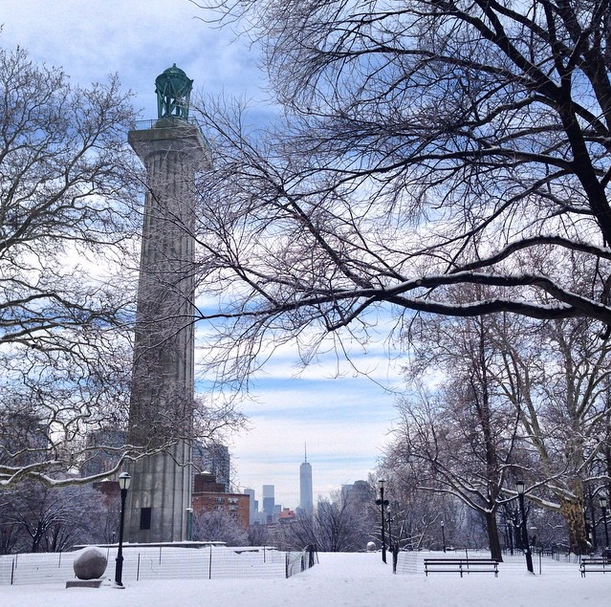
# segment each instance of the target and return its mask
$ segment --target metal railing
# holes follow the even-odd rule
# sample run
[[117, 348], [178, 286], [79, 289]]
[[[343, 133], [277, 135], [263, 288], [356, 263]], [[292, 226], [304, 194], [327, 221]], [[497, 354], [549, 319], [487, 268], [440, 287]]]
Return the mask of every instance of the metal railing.
[[[399, 552], [396, 574], [424, 574], [424, 558], [431, 556], [452, 558], [453, 556], [457, 558], [480, 557], [489, 557], [490, 553], [486, 551], [476, 551], [472, 550], [467, 552], [458, 552], [447, 555], [441, 552], [417, 551]], [[574, 574], [579, 571], [578, 559], [568, 557], [547, 556], [538, 552], [534, 556], [535, 573], [539, 575]], [[499, 563], [499, 575], [509, 571], [522, 571], [527, 569], [522, 552], [515, 551], [514, 555], [503, 554], [503, 562]]]
[[200, 124], [196, 119], [191, 117], [187, 118], [173, 117], [169, 118], [137, 120], [132, 123], [132, 130], [166, 129], [174, 129], [183, 126], [188, 126], [195, 127], [201, 130]]
[[[308, 568], [318, 560], [317, 555], [308, 549], [301, 552], [284, 552], [265, 547], [247, 547], [239, 548], [212, 546], [198, 549], [167, 547], [131, 547], [123, 545], [124, 558], [122, 578], [125, 583], [149, 579], [279, 578], [292, 576]], [[63, 582], [74, 579], [73, 562], [78, 552], [0, 555], [0, 584], [38, 584]], [[111, 579], [114, 574], [116, 551], [115, 547], [104, 549], [109, 563], [103, 578]]]
[[315, 545], [309, 545], [301, 552], [286, 552], [286, 577], [288, 578], [304, 571], [312, 567], [319, 562], [318, 557], [318, 553]]

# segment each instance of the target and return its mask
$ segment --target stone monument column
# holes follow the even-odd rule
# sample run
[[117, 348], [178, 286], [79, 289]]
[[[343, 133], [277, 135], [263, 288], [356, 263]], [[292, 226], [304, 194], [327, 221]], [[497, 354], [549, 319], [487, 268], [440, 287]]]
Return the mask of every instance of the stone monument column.
[[156, 78], [159, 118], [146, 124], [147, 128], [130, 130], [127, 140], [146, 167], [147, 180], [144, 211], [131, 392], [128, 442], [155, 452], [130, 464], [132, 483], [127, 499], [125, 536], [128, 542], [167, 542], [187, 539], [188, 510], [191, 506], [191, 439], [193, 426], [194, 374], [194, 340], [193, 309], [195, 293], [194, 282], [194, 180], [196, 172], [209, 167], [209, 149], [198, 127], [188, 117], [188, 104], [192, 81], [175, 65]]

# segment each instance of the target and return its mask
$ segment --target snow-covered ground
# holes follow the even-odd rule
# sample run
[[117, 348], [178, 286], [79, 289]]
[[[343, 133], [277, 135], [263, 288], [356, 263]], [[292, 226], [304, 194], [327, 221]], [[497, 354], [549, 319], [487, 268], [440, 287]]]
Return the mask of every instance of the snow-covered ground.
[[492, 573], [472, 574], [462, 578], [457, 574], [437, 574], [427, 577], [421, 572], [393, 576], [391, 566], [383, 564], [379, 553], [355, 554], [324, 554], [319, 554], [320, 564], [305, 572], [287, 579], [146, 580], [127, 583], [125, 589], [119, 590], [107, 585], [98, 589], [64, 588], [63, 584], [0, 586], [0, 606], [5, 607], [172, 607], [198, 605], [209, 607], [480, 607], [604, 607], [608, 607], [611, 599], [611, 574], [593, 573], [582, 579], [577, 564], [557, 566], [551, 561], [542, 568], [542, 575], [532, 575], [527, 573], [522, 559], [516, 558], [501, 565], [498, 579]]

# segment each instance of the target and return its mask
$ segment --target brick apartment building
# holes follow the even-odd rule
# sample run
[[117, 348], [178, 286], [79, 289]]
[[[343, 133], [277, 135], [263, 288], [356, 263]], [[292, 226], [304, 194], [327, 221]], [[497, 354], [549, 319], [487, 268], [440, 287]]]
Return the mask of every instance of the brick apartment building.
[[195, 515], [207, 512], [222, 510], [228, 513], [236, 519], [245, 529], [250, 525], [250, 496], [247, 494], [229, 493], [225, 491], [225, 485], [221, 483], [217, 483], [214, 474], [195, 474], [192, 498], [192, 506]]

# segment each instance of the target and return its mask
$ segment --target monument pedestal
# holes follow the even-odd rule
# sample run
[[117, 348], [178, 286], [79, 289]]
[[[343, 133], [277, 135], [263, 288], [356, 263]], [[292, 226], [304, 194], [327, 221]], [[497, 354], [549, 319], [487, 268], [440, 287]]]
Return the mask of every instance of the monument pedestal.
[[83, 588], [100, 588], [100, 587], [104, 581], [103, 579], [99, 579], [95, 580], [70, 580], [66, 582], [66, 588], [78, 587]]

